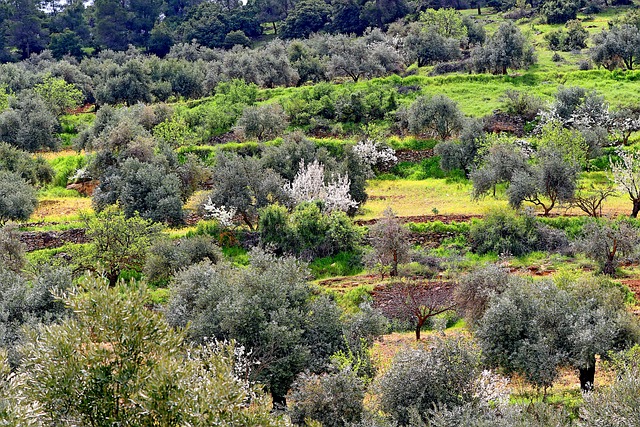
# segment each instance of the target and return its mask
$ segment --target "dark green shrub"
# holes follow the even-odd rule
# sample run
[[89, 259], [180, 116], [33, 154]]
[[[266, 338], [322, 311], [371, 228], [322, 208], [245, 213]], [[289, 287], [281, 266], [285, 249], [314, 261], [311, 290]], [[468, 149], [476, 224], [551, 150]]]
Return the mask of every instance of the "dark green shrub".
[[196, 236], [191, 238], [185, 238], [177, 240], [164, 239], [158, 241], [151, 246], [148, 252], [144, 268], [144, 272], [147, 278], [152, 283], [165, 285], [169, 280], [178, 270], [207, 259], [213, 263], [217, 263], [220, 259], [222, 255], [219, 249], [211, 237]]
[[503, 209], [490, 211], [482, 220], [473, 220], [470, 229], [470, 238], [472, 250], [479, 254], [492, 253], [519, 256], [538, 250], [557, 251], [565, 248], [568, 243], [566, 234], [560, 230], [550, 228], [539, 222], [534, 216], [527, 214], [518, 214], [514, 211]]
[[328, 214], [324, 214], [317, 203], [301, 203], [290, 214], [283, 206], [274, 205], [268, 206], [261, 211], [259, 227], [262, 243], [267, 246], [271, 246], [279, 252], [295, 254], [309, 260], [319, 257], [331, 256], [343, 252], [352, 252], [356, 250], [361, 240], [361, 232], [344, 212], [335, 211]]

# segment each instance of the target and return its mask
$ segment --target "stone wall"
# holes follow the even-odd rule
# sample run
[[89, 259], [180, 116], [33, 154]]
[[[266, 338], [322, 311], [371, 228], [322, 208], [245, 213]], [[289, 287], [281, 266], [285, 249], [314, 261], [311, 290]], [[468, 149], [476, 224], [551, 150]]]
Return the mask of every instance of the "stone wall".
[[62, 246], [67, 243], [86, 243], [89, 241], [83, 228], [77, 228], [61, 231], [27, 232], [21, 232], [20, 241], [26, 245], [26, 250], [29, 252], [37, 250], [54, 248]]

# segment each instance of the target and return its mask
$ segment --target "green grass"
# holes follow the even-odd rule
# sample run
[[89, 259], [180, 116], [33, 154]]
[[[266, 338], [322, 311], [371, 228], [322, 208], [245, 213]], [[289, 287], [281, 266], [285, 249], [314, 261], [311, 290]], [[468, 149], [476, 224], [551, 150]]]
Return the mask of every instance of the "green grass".
[[69, 178], [79, 169], [86, 165], [86, 155], [75, 154], [73, 155], [62, 156], [53, 158], [48, 161], [54, 171], [55, 176], [52, 185], [60, 187], [66, 187]]
[[236, 246], [232, 246], [230, 247], [223, 247], [222, 251], [225, 256], [236, 265], [245, 266], [249, 264], [249, 260], [248, 251], [242, 247]]
[[350, 276], [362, 273], [363, 269], [361, 262], [360, 255], [346, 252], [342, 252], [333, 256], [320, 258], [316, 259], [310, 263], [309, 267], [315, 279], [319, 279], [328, 277], [343, 276]]
[[81, 131], [92, 124], [95, 119], [95, 113], [83, 113], [81, 114], [66, 114], [60, 117], [60, 123], [62, 131], [58, 135], [62, 142], [62, 147], [68, 147], [72, 145], [73, 140], [78, 134]]
[[347, 313], [356, 313], [360, 310], [359, 306], [363, 303], [371, 301], [371, 294], [375, 285], [369, 284], [365, 285], [361, 285], [350, 289], [343, 293], [333, 291], [337, 304]]
[[[83, 245], [80, 244], [68, 243], [62, 246], [57, 248], [43, 249], [30, 252], [26, 253], [27, 262], [33, 265], [48, 264], [53, 262], [55, 256], [59, 254], [72, 252], [76, 250]], [[67, 265], [66, 261], [62, 261], [61, 263]]]
[[483, 214], [488, 208], [507, 207], [507, 201], [488, 197], [475, 202], [471, 197], [472, 187], [470, 183], [452, 183], [442, 179], [429, 178], [419, 181], [395, 180], [369, 180], [367, 188], [369, 198], [362, 208], [360, 214], [355, 218], [365, 220], [383, 217], [383, 211], [390, 206], [398, 216], [411, 216], [430, 215], [435, 207], [440, 214], [449, 215], [458, 215]]
[[49, 187], [39, 190], [38, 195], [39, 199], [54, 198], [74, 198], [83, 197], [79, 192], [75, 190], [58, 187]]

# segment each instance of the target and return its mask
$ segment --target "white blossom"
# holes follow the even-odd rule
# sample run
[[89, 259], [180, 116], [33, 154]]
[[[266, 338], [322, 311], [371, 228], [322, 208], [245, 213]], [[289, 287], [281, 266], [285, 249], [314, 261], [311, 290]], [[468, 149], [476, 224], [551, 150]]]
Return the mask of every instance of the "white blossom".
[[233, 224], [233, 219], [235, 216], [237, 211], [236, 207], [216, 206], [212, 201], [210, 197], [207, 202], [204, 203], [203, 208], [206, 212], [205, 216], [217, 220], [220, 225], [224, 227], [231, 227]]
[[509, 385], [510, 380], [507, 378], [494, 373], [490, 370], [484, 370], [476, 380], [474, 396], [481, 404], [486, 405], [504, 404], [508, 403], [510, 394]]
[[395, 150], [378, 143], [370, 138], [359, 142], [354, 146], [353, 151], [360, 159], [364, 163], [370, 166], [390, 166], [396, 163], [398, 159], [395, 154]]
[[315, 160], [310, 164], [306, 166], [304, 160], [301, 160], [299, 170], [294, 179], [290, 184], [285, 185], [285, 190], [295, 203], [318, 201], [323, 201], [325, 212], [330, 212], [336, 210], [346, 211], [352, 208], [356, 208], [359, 204], [351, 198], [349, 191], [350, 185], [350, 181], [347, 175], [343, 176], [338, 174], [334, 179], [325, 185], [325, 174], [324, 165]]

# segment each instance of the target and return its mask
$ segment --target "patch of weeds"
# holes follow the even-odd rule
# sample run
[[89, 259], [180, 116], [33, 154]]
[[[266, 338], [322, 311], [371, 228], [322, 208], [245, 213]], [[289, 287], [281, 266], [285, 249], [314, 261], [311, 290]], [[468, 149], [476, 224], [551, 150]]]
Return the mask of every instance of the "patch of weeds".
[[222, 251], [225, 256], [236, 265], [240, 265], [245, 266], [249, 264], [249, 258], [247, 250], [239, 246], [225, 246], [227, 247], [222, 247]]
[[343, 293], [335, 293], [336, 303], [348, 313], [355, 313], [359, 311], [362, 303], [370, 302], [372, 298], [371, 294], [375, 285], [369, 284], [371, 285], [361, 285], [350, 289]]

